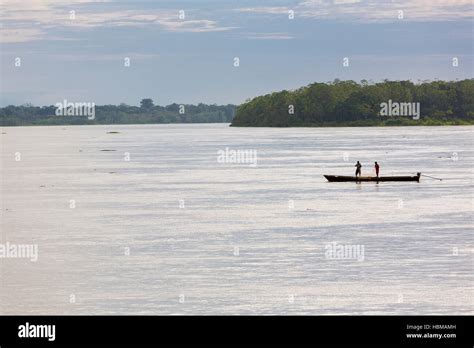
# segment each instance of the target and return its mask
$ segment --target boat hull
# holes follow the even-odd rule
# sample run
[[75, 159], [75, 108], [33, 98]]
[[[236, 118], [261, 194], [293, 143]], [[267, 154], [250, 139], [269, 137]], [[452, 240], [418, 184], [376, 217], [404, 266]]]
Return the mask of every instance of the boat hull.
[[393, 181], [400, 182], [412, 181], [419, 182], [420, 178], [420, 173], [416, 176], [391, 176], [371, 177], [363, 176], [359, 177], [351, 176], [327, 175], [323, 176], [330, 182], [389, 182]]

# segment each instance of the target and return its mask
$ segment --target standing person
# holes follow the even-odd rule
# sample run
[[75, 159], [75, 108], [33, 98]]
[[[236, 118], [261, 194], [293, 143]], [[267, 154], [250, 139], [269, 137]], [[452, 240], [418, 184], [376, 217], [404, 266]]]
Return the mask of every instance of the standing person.
[[375, 166], [376, 176], [379, 177], [379, 166], [377, 162], [375, 160], [375, 164], [374, 168]]
[[362, 166], [358, 160], [355, 166], [356, 168], [355, 174], [356, 178], [358, 175], [360, 178], [361, 174], [361, 168]]

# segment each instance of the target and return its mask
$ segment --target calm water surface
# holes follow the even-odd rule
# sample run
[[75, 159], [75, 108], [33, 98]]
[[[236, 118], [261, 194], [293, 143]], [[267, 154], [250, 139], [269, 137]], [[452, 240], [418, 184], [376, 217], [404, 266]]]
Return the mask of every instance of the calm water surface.
[[[473, 291], [473, 207], [474, 127], [326, 128], [271, 129], [267, 128], [232, 128], [220, 125], [153, 125], [38, 127], [2, 128], [1, 139], [1, 243], [38, 244], [38, 260], [0, 258], [0, 314], [420, 314], [474, 314]], [[381, 164], [381, 174], [408, 175], [418, 171], [444, 180], [423, 177], [420, 183], [327, 183], [322, 174], [352, 175], [356, 159], [363, 163], [363, 174], [371, 174], [374, 159]], [[255, 150], [258, 165], [218, 163], [218, 150]], [[327, 259], [325, 246], [334, 244], [364, 247], [363, 259]]]

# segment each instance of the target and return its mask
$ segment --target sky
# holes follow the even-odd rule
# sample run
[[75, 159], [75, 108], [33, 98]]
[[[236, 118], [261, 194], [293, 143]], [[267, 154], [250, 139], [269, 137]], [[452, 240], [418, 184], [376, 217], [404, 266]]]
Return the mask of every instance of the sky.
[[239, 104], [250, 98], [275, 91], [296, 89], [314, 82], [327, 82], [335, 79], [360, 81], [401, 80], [451, 80], [473, 78], [473, 2], [469, 0], [281, 0], [201, 0], [175, 1], [1, 0], [0, 26], [1, 106], [15, 104], [51, 105], [66, 100], [72, 102], [93, 102], [99, 105], [124, 103], [137, 106], [142, 98], [152, 98], [157, 105], [176, 103]]

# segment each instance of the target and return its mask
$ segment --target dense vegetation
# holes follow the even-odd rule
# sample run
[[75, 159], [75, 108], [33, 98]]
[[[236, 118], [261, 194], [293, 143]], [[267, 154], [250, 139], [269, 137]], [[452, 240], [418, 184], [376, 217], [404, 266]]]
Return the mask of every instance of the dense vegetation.
[[[415, 84], [409, 81], [385, 81], [377, 83], [346, 81], [335, 80], [331, 83], [314, 83], [293, 91], [283, 91], [257, 97], [247, 101], [238, 107], [231, 126], [273, 126], [277, 127], [298, 126], [362, 126], [385, 125], [424, 125], [447, 124], [474, 124], [474, 79], [465, 80], [448, 82], [442, 81], [423, 82], [419, 84]], [[386, 103], [390, 100], [405, 103], [419, 103], [421, 117], [417, 120], [411, 117], [399, 116], [381, 116], [381, 103]]]
[[109, 105], [95, 106], [95, 119], [89, 119], [85, 116], [56, 116], [56, 105], [38, 107], [30, 105], [15, 106], [11, 105], [6, 107], [0, 108], [0, 126], [52, 125], [82, 125], [105, 124], [143, 124], [166, 123], [230, 123], [233, 117], [235, 108], [235, 105], [212, 105], [200, 104], [196, 105], [180, 104], [173, 104], [165, 106], [154, 106], [152, 99], [142, 99], [140, 107], [123, 104], [117, 105]]
[[[409, 81], [385, 81], [377, 83], [346, 81], [335, 80], [331, 83], [314, 83], [293, 91], [282, 91], [254, 98], [237, 107], [233, 105], [208, 105], [204, 104], [192, 105], [173, 104], [165, 106], [154, 105], [153, 99], [143, 99], [138, 107], [124, 104], [95, 106], [93, 119], [83, 116], [60, 116], [56, 114], [57, 109], [55, 105], [39, 107], [30, 105], [15, 106], [11, 105], [0, 109], [0, 126], [50, 125], [119, 124], [188, 123], [227, 123], [232, 122], [232, 126], [273, 126], [277, 127], [298, 126], [363, 126], [398, 125], [474, 124], [474, 78], [460, 81], [435, 81], [416, 84]], [[381, 116], [381, 104], [390, 101], [401, 103], [419, 103], [419, 119], [403, 116]]]

